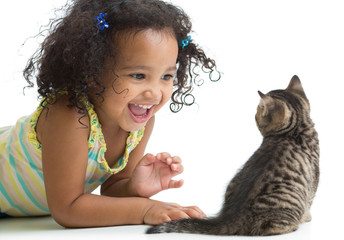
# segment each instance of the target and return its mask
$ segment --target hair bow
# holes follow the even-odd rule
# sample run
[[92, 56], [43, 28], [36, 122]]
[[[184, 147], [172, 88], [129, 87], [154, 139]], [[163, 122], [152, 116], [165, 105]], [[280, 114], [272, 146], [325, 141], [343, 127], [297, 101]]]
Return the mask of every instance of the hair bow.
[[180, 44], [180, 45], [182, 48], [183, 49], [187, 46], [188, 46], [191, 41], [191, 36], [188, 36], [188, 38], [181, 41]]
[[97, 21], [99, 28], [99, 30], [104, 30], [104, 28], [109, 28], [109, 25], [104, 18], [107, 14], [108, 13], [102, 14], [104, 13], [100, 13], [99, 16], [96, 16], [95, 19]]

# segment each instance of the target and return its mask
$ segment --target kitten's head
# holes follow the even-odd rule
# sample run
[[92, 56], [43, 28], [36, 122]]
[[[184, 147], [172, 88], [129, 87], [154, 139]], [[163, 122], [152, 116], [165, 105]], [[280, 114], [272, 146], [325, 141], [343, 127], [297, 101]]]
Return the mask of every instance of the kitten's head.
[[288, 86], [285, 90], [275, 90], [268, 93], [264, 94], [259, 91], [258, 92], [261, 98], [261, 100], [257, 108], [256, 118], [256, 122], [260, 132], [264, 137], [268, 135], [279, 134], [285, 133], [297, 125], [302, 121], [305, 116], [309, 116], [310, 106], [301, 84], [299, 78], [295, 75], [291, 80]]

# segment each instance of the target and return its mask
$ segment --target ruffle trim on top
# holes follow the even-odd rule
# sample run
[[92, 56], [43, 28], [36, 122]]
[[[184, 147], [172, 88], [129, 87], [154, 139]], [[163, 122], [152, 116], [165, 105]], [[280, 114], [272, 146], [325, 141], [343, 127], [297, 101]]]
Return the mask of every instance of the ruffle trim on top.
[[130, 132], [130, 133], [126, 141], [126, 146], [124, 154], [122, 158], [117, 162], [113, 168], [110, 168], [105, 158], [106, 146], [104, 136], [102, 132], [101, 125], [99, 122], [98, 117], [94, 109], [92, 104], [85, 100], [85, 105], [87, 109], [89, 115], [90, 121], [90, 133], [88, 143], [88, 148], [93, 148], [98, 141], [99, 145], [99, 149], [97, 158], [97, 162], [105, 169], [105, 171], [111, 174], [115, 174], [119, 172], [124, 169], [127, 164], [129, 157], [130, 152], [136, 147], [142, 138], [144, 133], [144, 127], [137, 131]]
[[28, 124], [29, 124], [27, 136], [29, 142], [34, 146], [37, 153], [41, 154], [41, 143], [38, 141], [36, 131], [36, 127], [38, 119], [43, 109], [46, 104], [46, 101], [43, 99], [40, 104], [37, 108], [35, 112], [32, 114]]
[[111, 174], [115, 174], [124, 169], [128, 161], [130, 152], [135, 149], [135, 148], [139, 143], [143, 136], [145, 128], [144, 127], [140, 129], [141, 130], [131, 132], [128, 137], [126, 143], [126, 147], [125, 152], [123, 156], [110, 171]]
[[[34, 146], [37, 153], [40, 154], [41, 154], [41, 143], [38, 141], [36, 132], [36, 128], [39, 116], [40, 116], [43, 110], [46, 105], [52, 98], [43, 98], [40, 103], [36, 110], [31, 116], [29, 120], [29, 123], [27, 137], [29, 142]], [[65, 94], [66, 91], [61, 91], [61, 94]]]

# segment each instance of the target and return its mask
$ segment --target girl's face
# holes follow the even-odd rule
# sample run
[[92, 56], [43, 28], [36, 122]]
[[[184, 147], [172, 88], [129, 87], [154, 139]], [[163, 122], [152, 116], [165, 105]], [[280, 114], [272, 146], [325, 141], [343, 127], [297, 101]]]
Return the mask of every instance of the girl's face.
[[101, 77], [101, 82], [105, 85], [106, 89], [103, 94], [104, 98], [104, 102], [93, 101], [94, 105], [102, 126], [112, 127], [110, 128], [119, 127], [126, 131], [133, 131], [142, 128], [153, 115], [171, 98], [173, 87], [173, 78], [176, 73], [176, 64], [178, 52], [178, 45], [177, 41], [170, 31], [156, 31], [149, 29], [135, 34], [125, 33], [116, 38], [117, 49], [116, 56], [116, 64], [107, 64]]

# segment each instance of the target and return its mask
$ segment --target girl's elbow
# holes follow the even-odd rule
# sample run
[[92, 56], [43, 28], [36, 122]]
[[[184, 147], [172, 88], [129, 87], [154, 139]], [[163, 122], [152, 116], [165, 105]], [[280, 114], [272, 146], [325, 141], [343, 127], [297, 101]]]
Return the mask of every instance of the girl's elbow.
[[66, 208], [60, 207], [58, 208], [54, 208], [50, 209], [52, 218], [54, 219], [56, 223], [65, 228], [72, 228], [81, 227], [77, 220], [77, 216], [72, 210], [70, 207], [64, 207]]
[[53, 219], [54, 219], [56, 223], [65, 228], [74, 228], [76, 227], [71, 220], [73, 219], [65, 213], [61, 212], [51, 212], [51, 215]]

